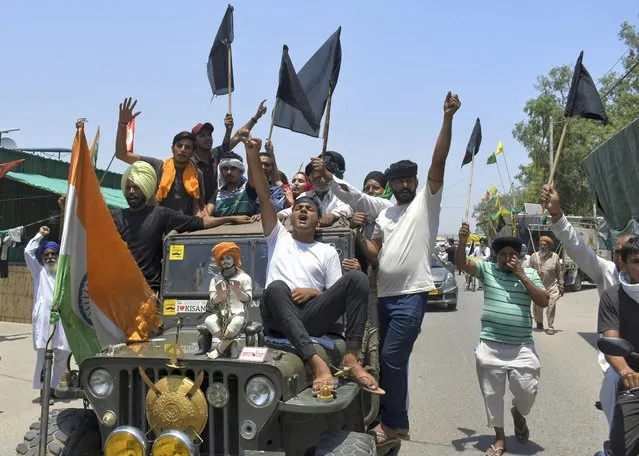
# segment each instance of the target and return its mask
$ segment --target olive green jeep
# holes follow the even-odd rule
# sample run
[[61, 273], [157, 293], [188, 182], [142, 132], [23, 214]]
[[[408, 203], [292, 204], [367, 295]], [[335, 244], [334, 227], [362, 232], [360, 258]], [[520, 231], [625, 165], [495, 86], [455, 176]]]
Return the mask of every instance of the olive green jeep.
[[[341, 379], [333, 392], [326, 388], [316, 396], [311, 393], [312, 374], [287, 340], [265, 336], [261, 328], [259, 306], [266, 279], [267, 247], [260, 222], [248, 225], [226, 226], [185, 234], [172, 234], [165, 239], [162, 281], [159, 303], [164, 325], [163, 332], [146, 343], [112, 346], [81, 363], [78, 376], [79, 388], [57, 389], [57, 395], [81, 397], [86, 407], [52, 412], [49, 416], [47, 455], [128, 456], [191, 456], [242, 455], [246, 456], [369, 455], [376, 454], [373, 437], [365, 433], [378, 414], [379, 397], [364, 393], [356, 383]], [[235, 342], [235, 353], [214, 360], [201, 353], [203, 313], [209, 298], [209, 285], [212, 275], [219, 271], [212, 257], [212, 247], [223, 241], [233, 241], [241, 248], [242, 268], [253, 279], [253, 300], [246, 307], [248, 324]], [[335, 246], [341, 258], [353, 258], [354, 240], [352, 232], [345, 228], [318, 229], [316, 239]], [[318, 354], [336, 368], [340, 365], [345, 349], [343, 337], [329, 334], [314, 340]], [[379, 379], [376, 337], [376, 323], [369, 321], [365, 348], [360, 356]], [[40, 430], [36, 422], [16, 450], [19, 455], [37, 455]], [[375, 306], [368, 305], [376, 316]]]

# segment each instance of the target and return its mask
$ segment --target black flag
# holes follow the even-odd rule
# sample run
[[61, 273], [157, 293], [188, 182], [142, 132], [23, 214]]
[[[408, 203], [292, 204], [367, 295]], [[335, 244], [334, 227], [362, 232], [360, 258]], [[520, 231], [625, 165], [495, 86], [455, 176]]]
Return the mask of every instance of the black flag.
[[495, 228], [496, 233], [500, 232], [506, 225], [506, 222], [501, 212], [502, 211], [500, 211], [496, 227]]
[[592, 78], [582, 63], [583, 55], [583, 50], [579, 56], [574, 71], [572, 81], [564, 114], [565, 117], [571, 117], [578, 116], [590, 119], [599, 120], [606, 124], [608, 120], [603, 104]]
[[317, 138], [320, 132], [320, 122], [324, 114], [329, 92], [333, 90], [337, 83], [341, 65], [341, 45], [340, 40], [341, 26], [334, 34], [321, 46], [298, 73], [299, 80], [317, 121], [317, 125], [311, 125], [300, 110], [279, 102], [274, 114], [274, 125]]
[[[224, 95], [229, 93], [228, 69], [229, 63], [228, 48], [234, 40], [233, 23], [233, 7], [229, 4], [216, 36], [209, 55], [207, 66], [207, 73], [213, 95]], [[235, 87], [232, 68], [231, 67], [231, 92]]]
[[482, 138], [481, 126], [479, 117], [477, 119], [471, 135], [462, 164], [462, 167], [472, 161], [473, 156], [477, 154], [479, 150], [481, 144]]
[[311, 128], [319, 130], [320, 125], [320, 121], [316, 118], [305, 92], [296, 73], [288, 52], [288, 47], [284, 44], [279, 75], [279, 83], [277, 92], [278, 104], [276, 110], [280, 110], [287, 105], [299, 111]]

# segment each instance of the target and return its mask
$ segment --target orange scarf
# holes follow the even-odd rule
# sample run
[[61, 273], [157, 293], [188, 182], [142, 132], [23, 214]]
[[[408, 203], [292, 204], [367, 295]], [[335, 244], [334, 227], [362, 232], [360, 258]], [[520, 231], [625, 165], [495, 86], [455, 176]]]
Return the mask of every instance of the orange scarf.
[[[158, 188], [156, 195], [156, 200], [159, 204], [166, 198], [175, 179], [176, 171], [173, 158], [170, 158], [164, 161], [162, 176]], [[187, 193], [198, 201], [200, 198], [200, 192], [196, 166], [191, 162], [189, 162], [184, 170], [182, 177], [184, 188]]]

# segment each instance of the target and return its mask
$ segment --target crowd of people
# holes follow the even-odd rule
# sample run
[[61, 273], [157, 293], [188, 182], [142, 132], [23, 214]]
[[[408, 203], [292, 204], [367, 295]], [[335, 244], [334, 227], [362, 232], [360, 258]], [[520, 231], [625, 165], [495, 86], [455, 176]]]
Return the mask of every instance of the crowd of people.
[[[278, 168], [273, 144], [253, 137], [249, 133], [266, 111], [262, 103], [253, 117], [233, 135], [233, 118], [227, 115], [222, 145], [213, 148], [213, 125], [205, 121], [175, 135], [171, 144], [172, 156], [164, 160], [130, 153], [126, 146], [126, 127], [139, 113], [134, 111], [137, 102], [126, 98], [120, 106], [115, 156], [130, 165], [123, 174], [121, 187], [129, 207], [112, 211], [114, 222], [153, 291], [159, 292], [164, 238], [169, 231], [193, 231], [225, 224], [261, 223], [268, 248], [267, 280], [260, 308], [265, 332], [287, 337], [313, 372], [312, 389], [317, 393], [325, 384], [334, 387], [332, 368], [316, 353], [311, 337], [327, 334], [344, 315], [346, 351], [340, 371], [370, 394], [381, 395], [381, 422], [371, 430], [380, 451], [410, 437], [410, 422], [407, 408], [409, 360], [425, 315], [429, 291], [435, 289], [429, 261], [436, 248], [446, 163], [450, 148], [453, 118], [461, 104], [457, 95], [448, 93], [443, 104], [443, 119], [423, 188], [419, 192], [418, 165], [407, 158], [390, 164], [385, 171], [370, 171], [360, 189], [345, 180], [346, 162], [341, 154], [329, 151], [314, 159], [290, 181]], [[516, 438], [525, 443], [531, 434], [526, 420], [537, 395], [541, 365], [533, 342], [533, 314], [537, 329], [542, 329], [545, 312], [549, 333], [554, 333], [554, 317], [557, 301], [563, 294], [563, 272], [550, 237], [541, 239], [539, 252], [526, 259], [522, 254], [522, 241], [515, 237], [499, 237], [489, 246], [485, 238], [473, 249], [468, 244], [470, 228], [465, 222], [460, 228], [458, 246], [452, 239], [445, 253], [460, 271], [478, 279], [483, 288], [484, 301], [476, 356], [478, 381], [485, 401], [488, 425], [495, 430], [495, 442], [485, 451], [488, 456], [503, 455], [505, 448], [504, 397], [507, 383], [514, 396], [511, 409]], [[598, 257], [577, 235], [563, 215], [556, 191], [545, 186], [541, 197], [552, 218], [552, 231], [574, 261], [597, 283], [602, 299], [598, 330], [603, 334], [624, 337], [639, 346], [635, 300], [639, 302], [639, 238], [622, 237], [617, 241], [614, 264]], [[51, 304], [59, 246], [52, 242], [42, 243], [49, 230], [43, 226], [24, 251], [34, 281], [34, 345], [38, 352], [33, 388], [42, 389], [41, 373], [46, 331]], [[615, 408], [618, 384], [639, 387], [638, 365], [621, 357], [608, 357], [601, 362], [605, 372], [601, 399], [613, 433], [621, 431]], [[371, 290], [378, 302], [381, 343], [379, 382], [358, 360], [367, 318], [367, 306]], [[317, 227], [344, 226], [355, 230], [356, 257], [341, 259], [333, 246], [314, 241]], [[69, 349], [61, 325], [56, 337], [52, 387], [57, 387]], [[246, 159], [233, 151], [242, 142]], [[35, 257], [39, 247], [43, 264]]]

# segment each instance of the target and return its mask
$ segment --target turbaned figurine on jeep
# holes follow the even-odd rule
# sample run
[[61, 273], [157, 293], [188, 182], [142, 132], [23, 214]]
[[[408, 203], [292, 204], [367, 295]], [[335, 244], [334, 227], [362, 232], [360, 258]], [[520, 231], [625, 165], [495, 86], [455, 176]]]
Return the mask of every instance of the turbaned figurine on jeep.
[[[246, 323], [245, 306], [252, 298], [252, 281], [249, 275], [240, 269], [241, 265], [241, 251], [237, 244], [230, 242], [221, 242], [214, 247], [212, 251], [214, 261], [222, 270], [212, 277], [209, 288], [210, 299], [205, 314], [204, 324], [210, 335], [210, 340], [214, 337], [220, 339], [219, 344], [208, 353], [208, 358], [215, 359], [225, 354]], [[202, 351], [208, 350], [208, 347], [200, 347]]]

